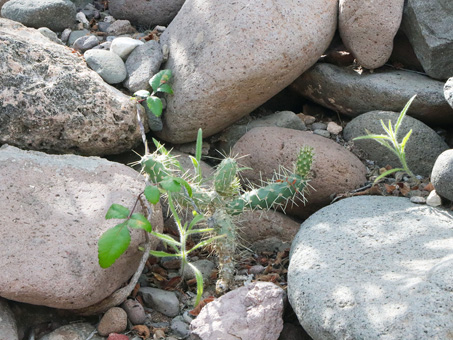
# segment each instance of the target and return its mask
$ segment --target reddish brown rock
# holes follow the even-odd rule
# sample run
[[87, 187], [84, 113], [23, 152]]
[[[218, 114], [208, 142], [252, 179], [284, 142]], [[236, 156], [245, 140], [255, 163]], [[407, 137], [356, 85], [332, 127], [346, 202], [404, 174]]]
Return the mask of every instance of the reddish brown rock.
[[336, 143], [329, 139], [307, 132], [275, 127], [269, 128], [256, 128], [251, 130], [239, 140], [233, 148], [233, 153], [245, 157], [241, 159], [241, 165], [253, 168], [242, 173], [244, 177], [255, 183], [260, 183], [260, 172], [263, 179], [268, 179], [272, 177], [273, 171], [278, 169], [279, 165], [292, 169], [300, 148], [304, 146], [310, 146], [314, 148], [314, 162], [312, 168], [312, 178], [310, 182], [311, 188], [306, 196], [308, 200], [305, 206], [301, 203], [297, 206], [288, 206], [286, 212], [291, 215], [306, 218], [315, 211], [329, 204], [331, 200], [331, 195], [350, 191], [357, 188], [365, 182], [366, 168], [356, 156]]

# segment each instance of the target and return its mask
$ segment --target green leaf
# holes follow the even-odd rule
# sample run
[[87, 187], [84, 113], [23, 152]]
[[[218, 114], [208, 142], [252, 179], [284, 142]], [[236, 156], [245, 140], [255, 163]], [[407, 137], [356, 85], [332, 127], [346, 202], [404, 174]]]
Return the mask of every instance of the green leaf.
[[393, 173], [400, 171], [406, 171], [402, 168], [396, 168], [386, 171], [379, 176], [375, 179], [374, 183], [378, 182], [379, 180]]
[[106, 214], [105, 219], [123, 219], [128, 218], [130, 212], [129, 209], [119, 204], [112, 204]]
[[189, 253], [197, 249], [205, 246], [211, 243], [216, 240], [227, 236], [226, 234], [222, 234], [200, 242], [190, 249], [187, 253]]
[[181, 257], [181, 254], [173, 254], [162, 251], [155, 251], [151, 250], [149, 253], [154, 256], [157, 257]]
[[181, 246], [181, 243], [175, 240], [170, 236], [156, 232], [150, 232], [150, 233], [166, 243], [172, 245], [177, 246]]
[[173, 91], [170, 85], [165, 83], [166, 84], [161, 85], [156, 91], [157, 92], [161, 92], [171, 94], [173, 94]]
[[169, 192], [180, 192], [181, 188], [181, 185], [177, 179], [178, 178], [172, 177], [167, 177], [159, 183], [163, 189]]
[[170, 78], [171, 78], [172, 74], [171, 70], [167, 69], [161, 71], [156, 74], [150, 79], [149, 83], [153, 90], [153, 91], [157, 92], [157, 89], [162, 86], [161, 85], [166, 83], [169, 82]]
[[198, 223], [203, 220], [204, 220], [204, 216], [201, 214], [196, 214], [192, 220], [189, 225], [189, 229], [187, 230], [190, 230]]
[[189, 197], [192, 197], [192, 189], [188, 182], [181, 178], [177, 177], [174, 178], [174, 182], [175, 181], [179, 183], [179, 184], [184, 186], [187, 190]]
[[213, 228], [206, 228], [202, 229], [196, 229], [187, 231], [186, 235], [190, 235], [198, 233], [205, 233], [210, 232], [216, 230]]
[[98, 255], [99, 263], [102, 268], [107, 268], [111, 266], [127, 249], [129, 245], [131, 240], [128, 228], [126, 227], [127, 222], [122, 222], [124, 223], [119, 224], [103, 233], [98, 242]]
[[403, 153], [405, 152], [405, 148], [408, 141], [412, 133], [412, 128], [406, 135], [403, 139], [401, 145], [401, 152]]
[[163, 106], [162, 102], [160, 98], [153, 96], [151, 96], [147, 98], [146, 102], [149, 109], [156, 117], [160, 117], [162, 114]]
[[150, 223], [145, 216], [139, 213], [133, 213], [131, 217], [127, 222], [127, 225], [132, 228], [137, 229], [142, 229], [148, 231], [146, 232], [151, 232], [152, 228], [151, 224]]
[[190, 266], [194, 273], [196, 278], [197, 286], [197, 295], [195, 303], [195, 307], [197, 306], [201, 299], [203, 292], [203, 277], [201, 273], [193, 264], [189, 263], [186, 263]]
[[359, 136], [352, 139], [355, 140], [372, 139], [384, 139], [392, 141], [390, 140], [392, 139], [388, 136], [384, 135], [372, 134], [368, 134], [370, 135]]
[[144, 194], [146, 198], [150, 203], [155, 205], [156, 204], [159, 202], [160, 197], [160, 193], [159, 189], [155, 186], [146, 186], [144, 192]]
[[150, 92], [145, 90], [138, 90], [140, 91], [136, 91], [133, 95], [135, 97], [148, 98], [146, 97], [150, 96]]
[[418, 95], [414, 95], [414, 96], [410, 98], [401, 112], [399, 117], [395, 125], [395, 131], [398, 131], [399, 128], [402, 123], [403, 120], [406, 113], [413, 101], [416, 97]]

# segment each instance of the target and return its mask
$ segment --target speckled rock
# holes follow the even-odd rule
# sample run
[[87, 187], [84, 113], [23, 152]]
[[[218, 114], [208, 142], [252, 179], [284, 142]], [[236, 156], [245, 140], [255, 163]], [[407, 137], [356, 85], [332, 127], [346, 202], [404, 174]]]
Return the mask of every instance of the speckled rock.
[[1, 7], [1, 16], [21, 23], [29, 27], [39, 28], [42, 27], [47, 27], [54, 31], [61, 32], [66, 28], [70, 27], [75, 23], [76, 9], [73, 3], [68, 0], [42, 0], [38, 1], [32, 0], [10, 0]]
[[312, 177], [310, 181], [311, 186], [306, 197], [308, 201], [305, 205], [299, 201], [298, 206], [289, 204], [286, 210], [287, 214], [306, 218], [315, 211], [330, 203], [332, 194], [344, 193], [357, 188], [366, 182], [366, 168], [357, 157], [332, 140], [306, 132], [283, 128], [269, 127], [259, 127], [250, 131], [237, 142], [233, 149], [233, 153], [246, 157], [241, 158], [241, 165], [254, 169], [242, 171], [243, 177], [255, 183], [260, 183], [260, 176], [264, 179], [270, 179], [274, 171], [281, 165], [288, 169], [292, 169], [300, 148], [306, 145], [314, 148], [314, 162], [312, 168]]
[[[406, 158], [409, 168], [416, 174], [428, 177], [431, 173], [434, 164], [438, 156], [449, 147], [437, 133], [428, 126], [412, 117], [406, 115], [400, 128], [397, 138], [400, 142], [408, 132], [412, 129], [412, 134], [406, 146]], [[373, 111], [361, 115], [353, 119], [346, 127], [343, 135], [345, 140], [349, 141], [356, 137], [366, 135], [365, 129], [375, 134], [386, 134], [379, 121], [382, 119], [387, 126], [390, 119], [393, 127], [400, 114], [396, 112], [380, 111]], [[385, 147], [379, 144], [374, 140], [356, 140], [354, 143], [360, 150], [364, 151], [370, 160], [376, 161], [379, 166], [383, 167], [390, 165], [395, 168], [401, 166], [399, 159]], [[410, 107], [408, 113], [410, 113]]]
[[324, 63], [318, 63], [294, 82], [290, 87], [295, 91], [305, 97], [310, 99], [323, 106], [351, 117], [355, 117], [363, 113], [376, 110], [399, 112], [413, 95], [417, 93], [417, 97], [412, 104], [408, 114], [428, 124], [444, 124], [453, 123], [453, 110], [445, 100], [443, 88], [444, 83], [416, 73], [400, 70], [376, 70], [372, 73], [357, 73], [353, 69]]
[[106, 34], [114, 36], [118, 36], [126, 34], [132, 34], [136, 32], [136, 30], [131, 24], [128, 20], [117, 20], [113, 22], [112, 22], [106, 30]]
[[452, 201], [453, 201], [453, 148], [445, 151], [436, 159], [431, 175], [431, 180], [436, 190], [437, 194]]
[[393, 40], [397, 32], [401, 22], [403, 11], [404, 0], [395, 0], [391, 1], [383, 0], [372, 1], [350, 0], [340, 0], [339, 7], [339, 30], [342, 40], [345, 45], [355, 56], [359, 64], [366, 68], [373, 69], [377, 68], [385, 64], [391, 55], [393, 46]]
[[191, 322], [191, 332], [203, 340], [210, 340], [214, 339], [221, 340], [249, 339], [272, 340], [277, 339], [283, 328], [283, 322], [282, 318], [285, 293], [282, 289], [272, 283], [266, 282], [257, 282], [241, 287], [226, 294], [205, 306], [196, 319]]
[[[0, 269], [3, 274], [0, 277], [0, 296], [17, 301], [63, 309], [75, 309], [87, 307], [96, 303], [110, 295], [133, 275], [143, 254], [137, 249], [139, 244], [143, 242], [145, 236], [138, 230], [132, 230], [131, 235], [132, 239], [129, 249], [109, 269], [103, 269], [98, 265], [97, 243], [101, 234], [109, 228], [118, 224], [117, 220], [104, 220], [105, 214], [112, 203], [122, 204], [129, 207], [133, 206], [137, 195], [142, 191], [145, 184], [143, 179], [131, 168], [99, 158], [70, 155], [49, 155], [34, 151], [25, 151], [6, 145], [0, 148]], [[154, 212], [151, 223], [156, 230], [163, 230], [162, 212], [159, 205]], [[153, 240], [153, 245], [157, 246], [157, 240]]]
[[[48, 334], [39, 339], [42, 340], [86, 340], [90, 336], [93, 331], [95, 331], [95, 327], [90, 324], [85, 322], [81, 323], [74, 323], [60, 327]], [[90, 340], [103, 340], [105, 339], [97, 334], [93, 334]]]
[[106, 312], [101, 319], [97, 328], [99, 335], [103, 336], [107, 336], [111, 333], [120, 333], [125, 331], [127, 327], [127, 314], [122, 308], [118, 307], [113, 307]]
[[123, 61], [120, 56], [110, 51], [98, 49], [89, 50], [84, 53], [84, 57], [89, 67], [99, 74], [108, 84], [115, 84], [120, 83], [125, 80], [127, 76], [127, 72]]
[[0, 105], [2, 114], [0, 116], [0, 144], [8, 143], [22, 148], [39, 150], [54, 153], [76, 153], [88, 155], [100, 155], [120, 153], [131, 149], [141, 142], [141, 133], [136, 119], [137, 109], [129, 97], [105, 83], [97, 73], [89, 69], [83, 59], [77, 56], [64, 46], [53, 43], [36, 30], [27, 28], [21, 24], [7, 19], [0, 19], [0, 84]]
[[452, 211], [413, 204], [405, 197], [361, 196], [344, 199], [319, 211], [304, 222], [292, 245], [288, 273], [288, 294], [289, 300], [302, 326], [314, 340], [367, 339], [411, 340], [426, 339], [449, 339], [453, 326], [451, 312], [453, 305], [453, 244]]
[[[277, 2], [270, 0], [263, 0], [252, 4], [247, 0], [228, 0], [217, 3], [215, 7], [209, 2], [197, 0], [187, 0], [181, 10], [161, 36], [161, 45], [168, 45], [169, 59], [164, 68], [172, 69], [174, 74], [172, 86], [175, 94], [167, 97], [167, 109], [163, 116], [164, 128], [157, 135], [164, 140], [179, 144], [196, 140], [197, 132], [201, 126], [205, 137], [215, 134], [251, 112], [287, 86], [309, 67], [314, 64], [328, 46], [336, 29], [337, 13], [337, 2], [330, 0], [314, 0], [308, 3], [295, 0], [284, 0]], [[283, 16], [285, 24], [283, 29], [281, 23]]]

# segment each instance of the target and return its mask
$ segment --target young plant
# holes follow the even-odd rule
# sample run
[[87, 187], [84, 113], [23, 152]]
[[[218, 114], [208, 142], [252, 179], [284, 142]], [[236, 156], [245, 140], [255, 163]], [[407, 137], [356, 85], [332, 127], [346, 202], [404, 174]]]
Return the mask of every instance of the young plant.
[[370, 139], [374, 140], [388, 149], [397, 156], [403, 168], [394, 168], [383, 173], [375, 179], [374, 183], [378, 182], [381, 179], [395, 172], [402, 171], [406, 173], [412, 178], [417, 178], [408, 167], [406, 159], [405, 148], [412, 133], [412, 128], [400, 142], [398, 142], [398, 132], [406, 113], [416, 96], [415, 94], [406, 104], [399, 116], [393, 128], [390, 119], [387, 127], [383, 121], [384, 120], [380, 120], [382, 126], [386, 134], [373, 134], [366, 130], [367, 134], [366, 136], [360, 136], [353, 139], [354, 140]]
[[140, 102], [145, 101], [150, 111], [157, 117], [161, 117], [163, 108], [163, 104], [161, 98], [155, 95], [158, 93], [164, 93], [173, 94], [173, 90], [169, 84], [172, 74], [171, 70], [167, 69], [159, 72], [152, 77], [149, 81], [149, 83], [153, 91], [151, 94], [149, 91], [144, 90], [140, 90], [134, 93], [133, 97], [138, 97]]

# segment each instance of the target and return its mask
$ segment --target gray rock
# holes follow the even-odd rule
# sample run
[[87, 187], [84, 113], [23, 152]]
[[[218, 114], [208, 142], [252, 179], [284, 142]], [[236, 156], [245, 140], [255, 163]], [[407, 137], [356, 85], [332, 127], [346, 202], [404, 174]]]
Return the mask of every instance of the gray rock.
[[83, 53], [88, 50], [91, 49], [96, 46], [99, 45], [99, 40], [96, 36], [92, 35], [87, 35], [89, 36], [83, 36], [79, 38], [74, 42], [72, 46], [74, 49]]
[[131, 322], [131, 323], [135, 325], [144, 323], [146, 319], [146, 315], [143, 307], [138, 301], [130, 299], [127, 299], [121, 306], [125, 311], [127, 314], [127, 316]]
[[272, 340], [277, 339], [283, 328], [283, 322], [282, 318], [285, 293], [282, 289], [272, 283], [266, 282], [257, 282], [241, 287], [226, 294], [208, 304], [203, 308], [198, 316], [191, 324], [191, 328], [192, 334], [197, 336], [203, 340], [210, 340], [214, 339], [221, 340], [249, 339]]
[[453, 305], [453, 272], [450, 268], [453, 264], [453, 214], [446, 210], [412, 204], [407, 198], [374, 196], [361, 196], [342, 200], [319, 211], [304, 222], [292, 245], [288, 273], [288, 294], [289, 300], [302, 326], [314, 340], [363, 339], [449, 339], [453, 326], [451, 312]]
[[127, 72], [123, 60], [116, 54], [110, 51], [98, 49], [93, 50], [87, 50], [84, 54], [85, 59], [89, 67], [95, 71], [109, 84], [114, 84], [121, 83], [126, 78]]
[[311, 128], [314, 130], [326, 130], [327, 128], [327, 124], [320, 122], [316, 122], [312, 124]]
[[1, 16], [21, 23], [29, 27], [39, 28], [40, 27], [47, 27], [53, 31], [60, 32], [73, 25], [75, 21], [76, 9], [73, 3], [68, 0], [40, 0], [39, 2], [34, 0], [11, 0], [4, 4], [1, 10]]
[[[36, 30], [27, 28], [21, 24], [7, 19], [0, 19], [0, 61], [0, 104], [2, 113], [0, 117], [0, 145], [5, 143], [23, 148], [39, 150], [55, 153], [78, 153], [88, 155], [100, 155], [120, 153], [131, 149], [141, 142], [141, 133], [136, 119], [137, 107], [127, 96], [107, 84], [93, 71], [88, 68], [83, 60], [64, 46], [53, 43]], [[145, 129], [148, 130], [146, 119], [143, 115]]]
[[104, 32], [106, 33], [111, 24], [110, 22], [98, 22], [98, 25], [99, 31]]
[[8, 304], [7, 300], [0, 298], [0, 339], [5, 340], [19, 340], [17, 328], [15, 319], [13, 314]]
[[109, 41], [105, 41], [107, 42], [104, 42], [92, 48], [95, 49], [106, 50], [110, 50], [111, 42]]
[[189, 334], [189, 325], [185, 322], [183, 317], [182, 316], [178, 316], [171, 320], [171, 329], [174, 334], [179, 337], [186, 338]]
[[[337, 14], [337, 3], [329, 0], [318, 0], [308, 3], [295, 0], [263, 0], [252, 4], [247, 0], [229, 0], [223, 1], [214, 6], [209, 2], [200, 2], [196, 0], [187, 0], [178, 14], [161, 36], [161, 46], [168, 45], [169, 57], [165, 67], [173, 70], [173, 85], [174, 95], [167, 96], [167, 109], [163, 116], [164, 129], [156, 135], [165, 140], [178, 144], [196, 140], [198, 128], [203, 127], [203, 136], [208, 137], [222, 130], [251, 112], [287, 86], [299, 75], [315, 63], [327, 47], [332, 38], [336, 28]], [[285, 20], [285, 30], [279, 29], [283, 14]], [[270, 30], [271, 34], [262, 34]]]
[[72, 46], [76, 40], [82, 37], [90, 34], [90, 31], [85, 29], [83, 30], [77, 30], [71, 31], [67, 42], [68, 46]]
[[426, 198], [421, 196], [411, 196], [410, 198], [410, 202], [417, 204], [425, 204], [426, 202]]
[[[102, 269], [98, 262], [97, 245], [100, 235], [109, 228], [115, 226], [118, 220], [104, 220], [105, 213], [113, 202], [131, 207], [137, 196], [143, 189], [145, 181], [137, 176], [136, 172], [129, 167], [100, 158], [69, 155], [50, 155], [33, 151], [23, 151], [14, 147], [3, 145], [0, 149], [0, 266], [4, 275], [0, 275], [0, 296], [17, 301], [63, 309], [74, 309], [83, 308], [96, 303], [110, 295], [129, 279], [135, 271], [142, 254], [138, 249], [138, 245], [144, 240], [143, 234], [136, 230], [131, 232], [131, 243], [129, 248], [109, 269]], [[152, 223], [153, 227], [162, 230], [163, 222], [159, 205], [155, 210]], [[158, 240], [153, 240], [155, 247]]]
[[327, 130], [317, 129], [316, 129], [312, 132], [315, 134], [326, 138], [330, 138], [330, 134]]
[[59, 39], [58, 38], [55, 32], [46, 27], [41, 27], [37, 29], [39, 32], [50, 40], [54, 42], [59, 44], [63, 44], [63, 42]]
[[62, 32], [60, 36], [60, 40], [65, 44], [68, 42], [70, 35], [72, 32], [72, 30], [68, 28], [66, 29]]
[[339, 32], [343, 42], [356, 58], [359, 64], [366, 68], [373, 69], [383, 66], [387, 61], [392, 53], [393, 45], [393, 40], [397, 32], [401, 22], [403, 11], [404, 0], [388, 1], [384, 0], [376, 1], [348, 0], [340, 0], [339, 7]]
[[435, 162], [431, 175], [431, 179], [432, 183], [436, 190], [437, 194], [453, 202], [453, 148], [445, 151], [439, 156]]
[[444, 96], [447, 101], [452, 108], [453, 108], [453, 77], [452, 77], [448, 79], [444, 86]]
[[303, 122], [294, 112], [288, 111], [280, 111], [264, 117], [253, 120], [245, 124], [234, 124], [221, 133], [219, 137], [218, 136], [219, 142], [218, 149], [225, 154], [230, 154], [232, 148], [237, 141], [250, 130], [256, 127], [269, 127], [273, 126], [277, 127], [288, 128], [303, 131], [308, 130]]
[[[190, 263], [193, 265], [200, 271], [202, 275], [205, 282], [210, 279], [211, 274], [215, 267], [215, 265], [213, 262], [203, 259], [205, 260], [200, 260]], [[186, 266], [183, 275], [184, 279], [188, 280], [191, 279], [195, 278], [195, 275], [193, 271], [190, 266]]]
[[[436, 132], [423, 123], [416, 119], [406, 115], [400, 128], [397, 138], [400, 143], [405, 135], [412, 129], [412, 133], [406, 147], [406, 159], [409, 167], [415, 175], [429, 176], [437, 157], [449, 147]], [[356, 137], [366, 135], [365, 129], [375, 134], [386, 134], [379, 121], [382, 119], [387, 126], [390, 119], [393, 127], [399, 115], [397, 112], [379, 111], [373, 111], [361, 115], [353, 119], [345, 128], [343, 136], [345, 140], [349, 141]], [[379, 144], [374, 140], [365, 139], [367, 140], [357, 140], [353, 142], [359, 149], [365, 152], [370, 160], [376, 161], [379, 166], [383, 167], [390, 165], [395, 168], [401, 167], [398, 157], [385, 147]], [[412, 110], [410, 107], [408, 113]]]
[[179, 314], [179, 301], [175, 293], [176, 292], [162, 290], [160, 289], [148, 287], [142, 287], [139, 291], [140, 295], [141, 294], [146, 305], [147, 306], [165, 315], [170, 317], [174, 317]]
[[127, 314], [122, 308], [118, 307], [112, 307], [103, 315], [97, 327], [99, 335], [103, 336], [107, 336], [111, 333], [121, 333], [125, 331], [127, 327]]
[[142, 41], [128, 37], [116, 37], [111, 43], [110, 51], [111, 51], [119, 56], [125, 61], [132, 51], [139, 46], [144, 44]]
[[157, 41], [151, 40], [144, 44], [136, 47], [128, 57], [125, 64], [128, 75], [123, 85], [133, 93], [139, 90], [146, 90], [150, 89], [149, 81], [152, 77], [152, 76], [158, 72], [163, 61], [163, 54], [160, 45]]
[[10, 0], [0, 0], [0, 18], [1, 16], [1, 9], [6, 2]]
[[[81, 323], [74, 323], [67, 325], [63, 326], [44, 336], [39, 340], [85, 340], [95, 331], [95, 327], [90, 324], [85, 322]], [[97, 334], [93, 334], [93, 336], [89, 339], [94, 340], [104, 340], [105, 338]]]
[[453, 64], [451, 60], [453, 53], [453, 31], [450, 29], [453, 25], [453, 3], [449, 0], [434, 0], [427, 2], [423, 0], [408, 0], [405, 5], [402, 23], [402, 28], [411, 43], [418, 58], [427, 74], [431, 77], [437, 79], [447, 79], [453, 75]]
[[373, 74], [365, 73], [360, 74], [351, 69], [323, 63], [318, 63], [294, 82], [290, 87], [295, 91], [303, 96], [312, 100], [321, 105], [351, 117], [355, 117], [363, 113], [375, 110], [399, 112], [413, 95], [417, 93], [417, 97], [412, 104], [408, 114], [426, 123], [439, 124], [453, 123], [453, 110], [445, 100], [443, 92], [443, 83], [415, 73], [401, 70], [375, 70]]
[[147, 1], [125, 0], [109, 0], [109, 11], [116, 19], [126, 19], [136, 25], [141, 26], [144, 28], [152, 29], [157, 25], [168, 25], [176, 15], [186, 0], [159, 0]]
[[127, 20], [117, 20], [113, 22], [112, 22], [110, 26], [107, 28], [106, 33], [109, 35], [118, 36], [128, 34], [132, 34], [136, 32], [135, 28], [131, 26], [130, 22]]
[[90, 24], [86, 16], [83, 12], [78, 12], [76, 15], [76, 20], [83, 25], [84, 28], [88, 29], [90, 28]]

